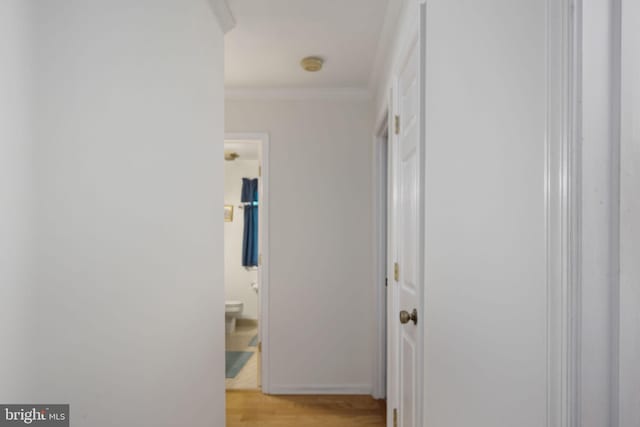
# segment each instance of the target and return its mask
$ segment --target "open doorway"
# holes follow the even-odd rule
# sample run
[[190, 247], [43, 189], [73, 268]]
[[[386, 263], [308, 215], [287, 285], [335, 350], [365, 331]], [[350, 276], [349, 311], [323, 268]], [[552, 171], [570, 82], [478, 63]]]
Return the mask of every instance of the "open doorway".
[[259, 134], [226, 134], [224, 145], [225, 166], [224, 171], [225, 190], [224, 207], [224, 219], [225, 307], [225, 373], [227, 390], [260, 390], [263, 385], [263, 344], [265, 336], [265, 317], [266, 306], [263, 302], [268, 288], [266, 269], [267, 247], [267, 200], [266, 171], [267, 136]]

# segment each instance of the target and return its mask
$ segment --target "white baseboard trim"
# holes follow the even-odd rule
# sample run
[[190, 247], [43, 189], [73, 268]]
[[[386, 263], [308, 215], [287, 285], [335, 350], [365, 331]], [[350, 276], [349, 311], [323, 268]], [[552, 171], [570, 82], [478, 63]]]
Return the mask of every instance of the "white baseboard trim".
[[372, 385], [368, 384], [356, 385], [346, 384], [348, 385], [270, 385], [269, 394], [284, 395], [288, 394], [297, 395], [295, 394], [304, 395], [372, 395]]
[[248, 317], [239, 317], [236, 319], [237, 325], [252, 326], [258, 326], [258, 319], [256, 319]]

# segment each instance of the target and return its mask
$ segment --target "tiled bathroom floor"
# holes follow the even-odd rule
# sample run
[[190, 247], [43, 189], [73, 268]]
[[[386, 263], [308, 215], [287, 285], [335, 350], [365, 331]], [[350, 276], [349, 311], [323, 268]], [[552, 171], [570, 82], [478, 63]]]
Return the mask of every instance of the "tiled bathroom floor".
[[235, 378], [226, 379], [226, 389], [241, 390], [239, 389], [250, 390], [258, 389], [258, 360], [257, 347], [249, 347], [248, 345], [252, 338], [257, 335], [258, 331], [256, 326], [238, 326], [235, 333], [225, 335], [226, 351], [246, 351], [255, 353], [247, 362]]

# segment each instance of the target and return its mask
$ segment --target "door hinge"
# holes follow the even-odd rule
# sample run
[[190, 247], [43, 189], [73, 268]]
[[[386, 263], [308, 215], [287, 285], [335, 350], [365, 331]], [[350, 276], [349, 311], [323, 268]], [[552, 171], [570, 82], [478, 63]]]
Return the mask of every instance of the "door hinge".
[[398, 135], [400, 134], [400, 117], [399, 115], [395, 115], [395, 134]]
[[389, 278], [385, 277], [385, 287], [388, 287], [388, 279]]
[[394, 280], [397, 282], [399, 282], [400, 270], [398, 262], [394, 263]]
[[262, 266], [262, 254], [259, 254], [258, 259], [258, 265], [261, 266]]
[[398, 425], [398, 412], [396, 408], [394, 408], [393, 411], [393, 427], [397, 427]]
[[258, 174], [260, 178], [262, 175], [262, 167], [263, 166], [259, 165], [259, 169]]
[[257, 346], [258, 352], [262, 352], [262, 342], [259, 342]]

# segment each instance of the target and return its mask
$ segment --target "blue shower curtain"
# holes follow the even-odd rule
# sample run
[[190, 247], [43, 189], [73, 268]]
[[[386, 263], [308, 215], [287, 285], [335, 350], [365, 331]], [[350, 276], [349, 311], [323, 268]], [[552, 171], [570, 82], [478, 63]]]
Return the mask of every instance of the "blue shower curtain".
[[244, 229], [242, 253], [242, 265], [246, 267], [258, 266], [258, 179], [243, 178], [241, 200], [244, 204]]

